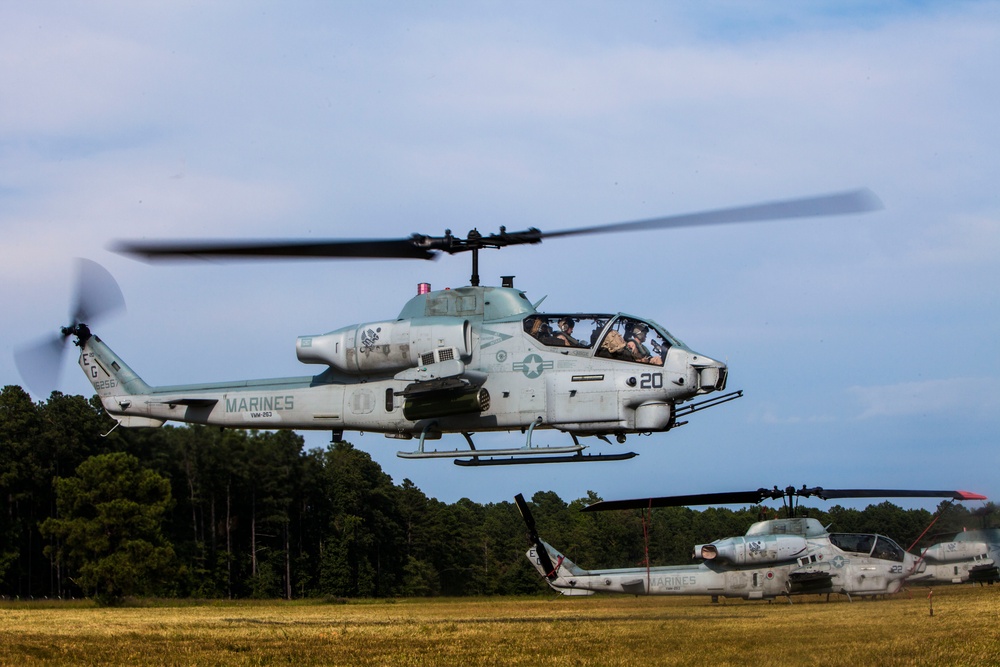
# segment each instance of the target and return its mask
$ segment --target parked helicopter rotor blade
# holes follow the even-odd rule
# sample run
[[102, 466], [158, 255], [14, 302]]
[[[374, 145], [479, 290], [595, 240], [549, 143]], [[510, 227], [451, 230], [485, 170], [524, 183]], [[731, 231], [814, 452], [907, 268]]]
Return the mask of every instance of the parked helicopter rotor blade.
[[37, 393], [48, 393], [58, 386], [60, 372], [68, 338], [80, 331], [80, 326], [94, 322], [125, 309], [124, 297], [118, 284], [110, 273], [101, 265], [91, 260], [77, 258], [76, 263], [75, 297], [70, 312], [70, 323], [56, 335], [45, 336], [37, 341], [16, 349], [14, 354], [16, 367], [27, 385]]
[[832, 194], [792, 199], [685, 214], [675, 215], [643, 220], [542, 233], [543, 238], [578, 235], [660, 229], [809, 217], [817, 217], [869, 212], [885, 208], [876, 194], [869, 189], [863, 188]]
[[666, 507], [680, 507], [696, 505], [749, 504], [756, 504], [766, 498], [783, 498], [783, 492], [770, 490], [761, 488], [753, 491], [726, 492], [714, 493], [683, 495], [664, 497], [628, 499], [596, 502], [585, 507], [580, 511], [589, 512], [628, 509], [640, 509]]
[[815, 496], [825, 500], [843, 498], [890, 498], [895, 497], [928, 498], [938, 497], [959, 500], [985, 500], [986, 496], [966, 491], [939, 490], [861, 489], [826, 489], [822, 487], [808, 487], [804, 486], [797, 489], [790, 486], [782, 489], [776, 486], [771, 489], [761, 488], [754, 491], [727, 492], [685, 495], [651, 498], [641, 498], [598, 502], [581, 509], [585, 512], [614, 510], [705, 505], [741, 504], [757, 504], [766, 499], [774, 499]]
[[145, 260], [212, 259], [315, 259], [331, 258], [336, 259], [434, 259], [438, 253], [420, 245], [418, 237], [405, 239], [383, 240], [375, 239], [315, 240], [265, 240], [240, 242], [218, 240], [156, 241], [122, 241], [111, 247], [117, 252], [138, 257]]
[[534, 546], [541, 565], [546, 572], [549, 579], [556, 579], [555, 566], [552, 562], [547, 550], [545, 546], [542, 542], [537, 532], [534, 519], [526, 502], [521, 494], [515, 495], [515, 503], [529, 531], [529, 538]]
[[957, 490], [911, 490], [889, 489], [825, 489], [821, 487], [813, 489], [804, 489], [807, 493], [800, 493], [796, 495], [814, 495], [824, 500], [846, 498], [890, 498], [894, 497], [933, 498], [946, 498], [956, 500], [987, 500], [986, 496], [972, 492]]

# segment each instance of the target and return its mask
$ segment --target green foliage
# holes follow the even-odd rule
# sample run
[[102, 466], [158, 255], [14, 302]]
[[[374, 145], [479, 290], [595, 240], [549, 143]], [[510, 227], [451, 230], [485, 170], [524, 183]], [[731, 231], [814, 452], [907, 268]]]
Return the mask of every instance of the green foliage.
[[[114, 429], [97, 401], [54, 393], [47, 402], [34, 403], [20, 387], [7, 386], [0, 393], [0, 594], [24, 597], [96, 595], [108, 603], [125, 595], [169, 595], [204, 598], [315, 598], [319, 599], [528, 594], [548, 591], [524, 556], [528, 546], [524, 524], [513, 502], [482, 504], [466, 499], [450, 504], [428, 497], [408, 479], [397, 485], [367, 454], [342, 441], [323, 449], [309, 450], [295, 433], [224, 430], [196, 425], [153, 429]], [[646, 562], [657, 565], [690, 563], [693, 545], [744, 533], [763, 510], [665, 508], [644, 512], [581, 513], [579, 509], [600, 499], [596, 492], [568, 502], [551, 491], [537, 491], [531, 498], [539, 534], [585, 568], [622, 567]], [[859, 509], [805, 510], [835, 531], [885, 533], [907, 548], [932, 521], [925, 510], [903, 510], [888, 502]], [[997, 525], [996, 507], [988, 504], [972, 513], [959, 504], [943, 503], [931, 536]]]
[[92, 456], [81, 464], [73, 477], [55, 478], [58, 516], [46, 519], [40, 526], [42, 534], [56, 539], [56, 546], [46, 547], [46, 554], [55, 557], [56, 561], [78, 571], [77, 583], [103, 604], [114, 604], [129, 595], [147, 595], [168, 592], [176, 570], [174, 550], [161, 533], [160, 523], [172, 504], [168, 480], [143, 467], [136, 457], [123, 453]]

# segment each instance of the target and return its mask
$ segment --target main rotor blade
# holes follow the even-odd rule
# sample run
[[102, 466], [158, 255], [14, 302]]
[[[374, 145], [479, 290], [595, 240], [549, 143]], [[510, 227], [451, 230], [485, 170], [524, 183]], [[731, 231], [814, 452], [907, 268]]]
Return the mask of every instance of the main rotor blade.
[[237, 242], [220, 240], [154, 241], [122, 241], [111, 247], [117, 252], [135, 256], [148, 260], [218, 259], [317, 258], [369, 259], [388, 258], [417, 259], [434, 259], [437, 253], [420, 246], [417, 240], [408, 238], [389, 240], [368, 239], [350, 240], [268, 240]]
[[212, 259], [218, 260], [288, 258], [378, 259], [382, 258], [435, 259], [441, 251], [451, 254], [488, 248], [500, 248], [515, 245], [540, 243], [543, 239], [578, 235], [636, 231], [689, 226], [837, 215], [866, 212], [881, 209], [883, 204], [871, 190], [859, 189], [846, 192], [635, 221], [548, 232], [532, 228], [518, 232], [508, 232], [502, 226], [499, 234], [483, 235], [473, 229], [466, 238], [452, 236], [450, 231], [439, 237], [416, 234], [404, 239], [347, 239], [230, 241], [218, 240], [154, 241], [122, 241], [111, 247], [117, 252], [135, 256], [145, 260]]
[[825, 489], [821, 487], [804, 487], [797, 489], [790, 487], [783, 489], [776, 487], [769, 489], [761, 488], [754, 491], [727, 492], [618, 500], [598, 502], [583, 508], [583, 512], [614, 510], [705, 505], [744, 504], [757, 504], [766, 499], [778, 499], [791, 496], [806, 497], [815, 496], [825, 500], [844, 498], [891, 498], [895, 497], [928, 498], [938, 497], [959, 500], [986, 500], [985, 496], [967, 491], [937, 490], [863, 489]]
[[700, 494], [683, 495], [664, 497], [628, 499], [609, 501], [600, 501], [587, 506], [580, 511], [587, 512], [630, 509], [640, 509], [666, 507], [680, 507], [697, 505], [748, 504], [758, 504], [762, 499], [774, 497], [779, 498], [783, 495], [780, 491], [774, 496], [774, 491], [762, 488], [754, 491], [727, 492]]
[[876, 194], [869, 189], [863, 188], [845, 192], [706, 211], [697, 213], [674, 215], [651, 219], [542, 233], [542, 238], [552, 238], [564, 236], [647, 230], [796, 218], [828, 216], [868, 212], [883, 209], [883, 204]]
[[71, 317], [71, 324], [91, 323], [100, 318], [125, 309], [125, 302], [121, 289], [112, 275], [102, 266], [94, 261], [77, 257], [77, 274], [75, 303]]
[[815, 489], [808, 489], [809, 493], [803, 493], [798, 495], [814, 495], [824, 500], [844, 498], [873, 498], [878, 497], [891, 498], [895, 497], [930, 498], [947, 498], [955, 500], [987, 500], [986, 496], [972, 492], [956, 490], [910, 490], [888, 489], [825, 489], [820, 487]]

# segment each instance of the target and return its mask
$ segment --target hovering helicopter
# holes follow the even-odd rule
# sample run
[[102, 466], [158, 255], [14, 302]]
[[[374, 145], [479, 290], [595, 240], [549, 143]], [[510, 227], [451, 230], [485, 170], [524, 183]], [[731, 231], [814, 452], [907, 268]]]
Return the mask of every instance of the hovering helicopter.
[[925, 563], [923, 571], [910, 576], [909, 581], [916, 583], [985, 583], [992, 584], [1000, 581], [1000, 528], [965, 530], [955, 535], [951, 541], [937, 543], [923, 550], [920, 557]]
[[840, 593], [848, 597], [884, 595], [897, 592], [908, 577], [920, 572], [924, 564], [919, 558], [905, 551], [890, 538], [875, 534], [831, 533], [815, 518], [793, 517], [795, 498], [815, 496], [823, 499], [881, 497], [948, 497], [958, 499], [981, 499], [985, 497], [962, 491], [929, 491], [808, 488], [804, 487], [724, 493], [715, 493], [593, 503], [581, 511], [591, 511], [740, 503], [757, 504], [766, 499], [784, 498], [790, 518], [759, 521], [751, 525], [744, 536], [723, 538], [708, 544], [694, 545], [693, 557], [701, 563], [688, 565], [591, 570], [581, 568], [539, 537], [530, 509], [520, 494], [514, 498], [528, 529], [531, 546], [526, 556], [551, 587], [564, 595], [590, 595], [601, 592], [641, 595], [710, 595], [715, 602], [720, 596], [756, 600], [803, 594]]
[[[395, 318], [346, 326], [331, 332], [297, 337], [296, 354], [301, 362], [325, 367], [319, 374], [299, 377], [154, 387], [143, 380], [89, 328], [94, 319], [123, 305], [120, 289], [107, 271], [91, 261], [81, 264], [81, 281], [71, 323], [55, 338], [17, 354], [22, 376], [36, 368], [51, 369], [61, 347], [71, 337], [80, 349], [79, 363], [109, 414], [123, 427], [157, 427], [172, 421], [240, 428], [327, 430], [339, 441], [345, 431], [379, 432], [390, 438], [418, 441], [415, 450], [397, 453], [406, 459], [453, 458], [460, 466], [619, 460], [636, 456], [635, 452], [584, 455], [580, 436], [624, 443], [628, 435], [670, 431], [694, 413], [741, 397], [742, 391], [727, 392], [727, 364], [693, 350], [652, 319], [623, 313], [562, 311], [542, 314], [508, 276], [500, 287], [480, 286], [478, 259], [480, 249], [496, 249], [566, 236], [649, 230], [687, 226], [860, 213], [882, 208], [877, 196], [865, 189], [834, 194], [631, 222], [549, 232], [532, 229], [484, 236], [474, 229], [466, 237], [414, 235], [396, 240], [124, 242], [115, 250], [149, 260], [188, 258], [434, 258], [440, 253], [472, 253], [470, 286], [433, 292], [424, 282]], [[472, 433], [514, 430], [526, 434], [523, 447], [477, 450]], [[569, 434], [573, 444], [540, 447], [531, 441], [537, 429], [554, 429]], [[464, 435], [468, 449], [430, 450], [425, 443], [452, 432]]]

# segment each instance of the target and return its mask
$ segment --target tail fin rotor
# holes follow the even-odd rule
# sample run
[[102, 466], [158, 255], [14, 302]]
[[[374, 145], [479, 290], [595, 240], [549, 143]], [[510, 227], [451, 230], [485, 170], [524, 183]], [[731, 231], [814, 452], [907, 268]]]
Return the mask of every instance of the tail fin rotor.
[[552, 562], [546, 546], [540, 539], [537, 532], [534, 519], [526, 502], [520, 493], [515, 496], [515, 502], [520, 513], [528, 529], [530, 542], [535, 548], [538, 559], [540, 564], [546, 573], [546, 577], [550, 580], [554, 580], [557, 578], [556, 567]]
[[74, 325], [82, 323], [91, 323], [125, 309], [125, 301], [119, 285], [109, 271], [96, 262], [82, 258], [77, 258], [77, 273], [75, 301], [72, 316]]
[[30, 388], [36, 392], [48, 392], [57, 386], [67, 341], [71, 335], [83, 341], [91, 335], [87, 324], [125, 309], [125, 302], [121, 289], [111, 274], [102, 266], [91, 260], [78, 258], [74, 301], [70, 314], [70, 325], [61, 328], [60, 334], [47, 336], [19, 348], [14, 352], [15, 362], [20, 374]]

